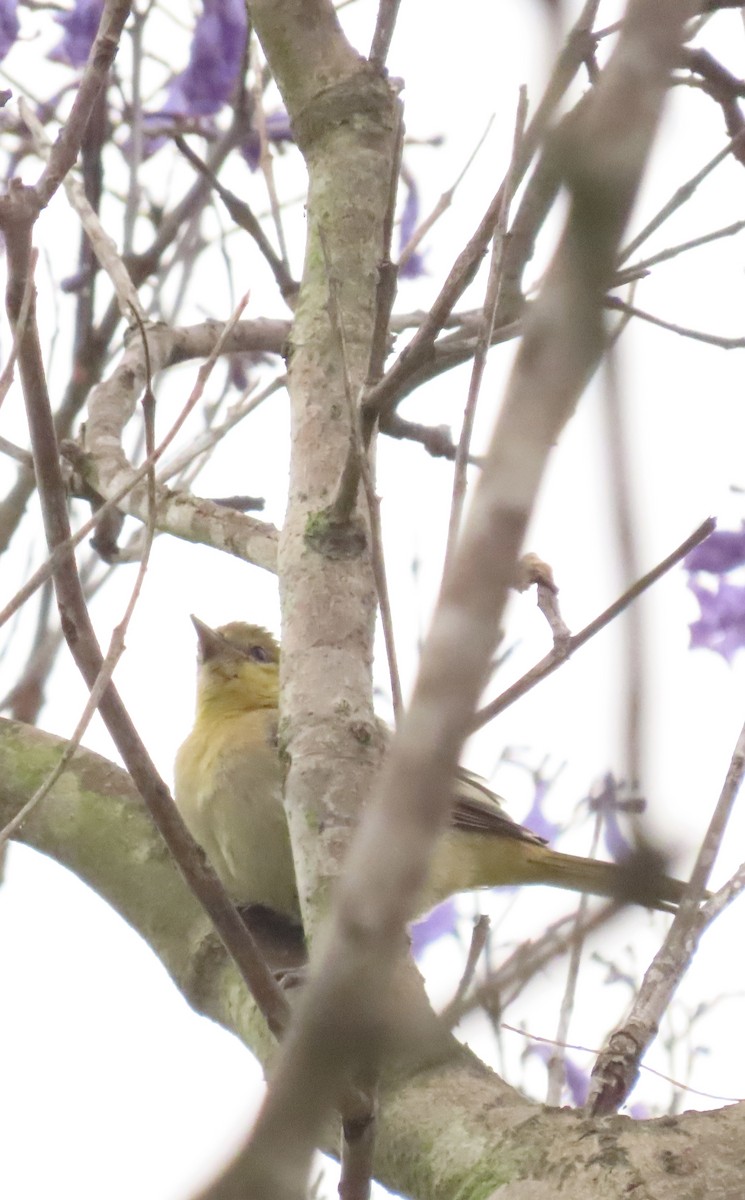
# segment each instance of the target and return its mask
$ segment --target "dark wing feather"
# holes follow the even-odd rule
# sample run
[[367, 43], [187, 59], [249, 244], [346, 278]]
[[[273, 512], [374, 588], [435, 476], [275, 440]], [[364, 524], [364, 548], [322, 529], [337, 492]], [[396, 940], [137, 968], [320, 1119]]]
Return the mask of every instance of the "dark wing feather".
[[509, 817], [502, 807], [499, 799], [478, 776], [459, 767], [455, 781], [451, 819], [452, 827], [465, 831], [510, 838], [538, 845], [546, 845], [546, 840], [528, 830]]

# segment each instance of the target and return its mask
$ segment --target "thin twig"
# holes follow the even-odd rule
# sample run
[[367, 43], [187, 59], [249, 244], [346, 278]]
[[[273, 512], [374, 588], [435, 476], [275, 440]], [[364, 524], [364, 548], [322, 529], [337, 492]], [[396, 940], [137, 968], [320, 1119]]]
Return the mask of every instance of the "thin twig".
[[337, 281], [330, 262], [323, 230], [319, 228], [319, 235], [325, 262], [329, 291], [329, 308], [331, 323], [338, 339], [349, 416], [351, 451], [347, 457], [336, 496], [329, 509], [330, 519], [335, 522], [347, 522], [355, 502], [360, 480], [364, 489], [370, 525], [371, 541], [371, 558], [386, 649], [391, 689], [391, 699], [395, 717], [399, 719], [403, 709], [403, 704], [383, 546], [379, 499], [376, 493], [364, 440], [360, 416], [360, 403], [353, 397], [349, 370], [346, 340], [337, 290]]
[[131, 145], [126, 156], [128, 171], [128, 185], [122, 223], [122, 248], [125, 255], [133, 253], [135, 228], [139, 213], [141, 192], [140, 173], [145, 143], [142, 96], [142, 74], [144, 54], [143, 43], [146, 19], [153, 7], [149, 5], [142, 11], [135, 5], [130, 33], [130, 43], [132, 60], [130, 76], [129, 120]]
[[[451, 1005], [449, 1011], [449, 1027], [454, 1028], [470, 1013], [483, 1006], [490, 1011], [502, 1011], [537, 973], [543, 972], [555, 958], [568, 952], [580, 935], [584, 940], [592, 933], [601, 928], [622, 909], [623, 905], [614, 902], [603, 905], [580, 925], [576, 921], [576, 914], [571, 914], [562, 918], [534, 944], [523, 945], [498, 969], [487, 977], [470, 995], [465, 997], [459, 1005]], [[562, 927], [570, 923], [572, 927], [562, 934]], [[506, 992], [512, 993], [506, 998]]]
[[59, 131], [47, 164], [36, 185], [36, 191], [41, 207], [46, 206], [77, 159], [88, 119], [101, 89], [107, 81], [109, 70], [116, 54], [122, 31], [131, 7], [131, 0], [106, 0], [95, 40], [92, 45], [85, 68], [76, 89], [75, 99], [69, 115]]
[[[148, 473], [150, 510], [147, 526], [145, 544], [134, 585], [122, 619], [113, 630], [109, 647], [90, 692], [81, 717], [53, 770], [32, 796], [0, 833], [0, 849], [23, 823], [31, 812], [50, 791], [75, 753], [110, 681], [125, 648], [124, 639], [143, 586], [155, 532], [155, 491], [154, 468], [151, 462]], [[148, 458], [152, 459], [155, 453], [153, 416], [154, 404], [146, 333], [144, 326], [140, 324], [147, 370], [147, 382], [143, 404]]]
[[486, 126], [477, 143], [455, 180], [441, 195], [430, 214], [424, 218], [400, 253], [398, 260], [399, 271], [405, 266], [417, 249], [430, 230], [451, 205], [456, 191], [471, 167], [483, 145], [489, 133], [495, 118], [495, 113], [488, 118]]
[[[614, 351], [612, 346], [605, 358], [604, 410], [606, 422], [606, 442], [608, 446], [610, 490], [623, 580], [628, 581], [638, 576], [640, 570], [637, 537], [638, 523], [634, 520], [631, 457], [626, 416], [622, 401]], [[630, 605], [625, 611], [621, 629], [623, 644], [622, 656], [626, 677], [622, 685], [625, 728], [626, 774], [634, 787], [639, 785], [643, 755], [642, 741], [646, 727], [644, 720], [646, 644], [646, 628], [640, 606]]]
[[[18, 346], [24, 333], [32, 299], [32, 294], [34, 275], [38, 258], [38, 250], [34, 249], [32, 253], [32, 260], [31, 269], [20, 307], [18, 322], [11, 330], [12, 345], [8, 360], [0, 375], [0, 405], [2, 404], [13, 381], [15, 364], [18, 356]], [[28, 465], [33, 465], [32, 455], [13, 447], [13, 451], [5, 449], [7, 453]], [[7, 442], [3, 439], [4, 447], [11, 447], [13, 443]]]
[[376, 1126], [376, 1097], [370, 1094], [367, 1110], [358, 1117], [347, 1115], [345, 1111], [342, 1116], [342, 1147], [340, 1157], [340, 1178], [338, 1186], [338, 1194], [341, 1200], [369, 1200], [373, 1175]]
[[286, 386], [287, 380], [286, 375], [280, 375], [261, 388], [253, 388], [234, 404], [228, 408], [226, 418], [219, 425], [211, 426], [191, 440], [189, 446], [164, 464], [157, 476], [159, 482], [164, 483], [175, 476], [179, 476], [177, 487], [183, 487], [193, 482], [202, 466], [197, 463], [197, 469], [187, 475], [186, 469], [201, 456], [208, 454], [228, 433], [275, 393]]
[[745, 220], [739, 220], [727, 226], [671, 247], [634, 264], [619, 273], [616, 283], [620, 286], [644, 275], [654, 266], [717, 240], [734, 236], [745, 228]]
[[254, 102], [254, 120], [259, 139], [260, 152], [259, 161], [265, 179], [278, 245], [287, 277], [291, 278], [288, 253], [281, 215], [281, 209], [276, 188], [273, 170], [273, 163], [266, 131], [266, 122], [263, 104], [262, 73], [258, 45], [254, 39], [250, 49], [250, 55], [255, 81], [253, 90]]
[[291, 276], [284, 261], [278, 256], [262, 229], [260, 222], [247, 203], [223, 185], [216, 175], [198, 155], [193, 151], [182, 135], [176, 135], [173, 139], [175, 145], [192, 166], [209, 181], [212, 188], [222, 201], [231, 219], [253, 239], [272, 272], [281, 294], [288, 302], [296, 297], [299, 285]]
[[112, 513], [130, 491], [143, 479], [148, 478], [151, 469], [174, 439], [189, 414], [201, 398], [206, 382], [229, 335], [249, 299], [247, 295], [242, 298], [237, 308], [222, 330], [204, 364], [200, 367], [194, 387], [181, 412], [154, 452], [152, 462], [149, 457], [115, 493], [103, 503], [83, 526], [54, 548], [46, 562], [40, 566], [0, 613], [0, 627], [5, 624], [46, 579], [50, 577], [68, 554], [107, 516]]
[[[429, 360], [435, 339], [459, 298], [473, 279], [492, 236], [501, 210], [502, 196], [498, 191], [490, 203], [478, 227], [457, 258], [439, 294], [418, 330], [379, 383], [367, 393], [364, 404], [365, 410], [383, 416], [396, 405], [407, 380]], [[600, 0], [586, 0], [581, 14], [566, 40], [544, 94], [522, 140], [520, 156], [514, 170], [514, 188], [519, 185], [546, 130], [553, 114], [587, 55], [592, 28]]]
[[607, 309], [615, 310], [640, 319], [683, 337], [728, 350], [745, 348], [745, 337], [733, 338], [705, 333], [701, 331], [666, 321], [627, 303], [617, 297], [607, 296], [603, 303]]
[[[742, 1103], [745, 1097], [738, 1097], [726, 1096], [701, 1090], [679, 1081], [647, 1065], [642, 1063], [639, 1069], [658, 1078], [685, 1092], [726, 1103]], [[500, 1022], [500, 1028], [519, 1035], [529, 1040], [552, 1046], [557, 1044], [554, 1039], [544, 1037], [504, 1022]], [[562, 1049], [591, 1054], [597, 1056], [601, 1050], [580, 1044], [562, 1043]]]
[[387, 58], [401, 0], [380, 0], [374, 33], [369, 56], [370, 65], [377, 71], [382, 71]]
[[[391, 161], [387, 202], [381, 232], [381, 252], [378, 266], [373, 327], [370, 342], [366, 387], [372, 387], [382, 378], [390, 347], [391, 314], [395, 300], [398, 280], [398, 265], [392, 261], [392, 241], [395, 212], [399, 181], [402, 174], [402, 152], [404, 131], [402, 102], [397, 99], [394, 104], [395, 135]], [[360, 414], [363, 445], [367, 448], [372, 440], [376, 426], [376, 418]]]
[[[437, 458], [445, 458], [451, 461], [455, 459], [456, 447], [449, 427], [444, 425], [435, 427], [409, 421], [401, 418], [397, 412], [393, 412], [384, 419], [379, 428], [381, 433], [394, 439], [411, 441], [422, 445], [431, 456]], [[469, 455], [469, 464], [480, 466], [482, 461], [480, 456]]]
[[452, 559], [466, 496], [467, 472], [475, 413], [493, 333], [501, 286], [504, 242], [506, 237], [510, 203], [514, 192], [514, 176], [527, 113], [527, 90], [523, 85], [519, 91], [511, 154], [505, 177], [500, 189], [502, 200], [492, 244], [492, 252], [482, 315], [472, 367], [461, 432], [456, 452], [451, 507], [445, 557], [446, 566]]
[[[569, 953], [566, 980], [561, 1002], [556, 1033], [556, 1051], [548, 1062], [548, 1083], [546, 1103], [551, 1106], [559, 1106], [566, 1077], [565, 1057], [563, 1053], [563, 1048], [567, 1040], [575, 1000], [582, 954], [586, 939], [582, 929], [586, 926], [589, 906], [589, 895], [585, 893], [580, 897], [574, 919], [575, 927]], [[593, 831], [588, 856], [592, 859], [596, 858], [603, 821], [602, 809], [598, 809], [593, 825]]]
[[[730, 816], [745, 774], [745, 723], [738, 737], [716, 806], [700, 848], [688, 887], [663, 944], [648, 968], [630, 1013], [621, 1026], [611, 1035], [592, 1072], [592, 1083], [586, 1106], [592, 1115], [605, 1115], [617, 1111], [627, 1098], [637, 1079], [641, 1059], [658, 1032], [660, 1020], [696, 952], [701, 938], [711, 919], [722, 910], [721, 906], [701, 907], [701, 901]], [[733, 890], [730, 900], [739, 892]]]
[[628, 589], [618, 599], [578, 633], [572, 636], [563, 650], [551, 652], [494, 700], [485, 705], [474, 717], [468, 731], [474, 732], [507, 708], [554, 671], [573, 653], [604, 628], [632, 602], [685, 557], [687, 553], [707, 537], [717, 527], [714, 518], [708, 518], [665, 559]]
[[13, 459], [28, 469], [33, 469], [33, 458], [30, 452], [16, 445], [4, 437], [0, 436], [0, 452]]
[[699, 186], [734, 150], [742, 145], [745, 140], [745, 133], [739, 133], [694, 175], [677, 189], [666, 203], [638, 234], [619, 252], [618, 263], [626, 261], [671, 215], [691, 198]]
[[454, 1024], [454, 1018], [465, 998], [472, 983], [477, 965], [486, 945], [490, 927], [490, 920], [487, 915], [481, 914], [474, 923], [465, 967], [455, 993], [448, 1005], [442, 1010], [441, 1017], [445, 1024], [451, 1029]]
[[[113, 239], [105, 230], [97, 214], [87, 198], [82, 183], [72, 169], [64, 178], [64, 189], [68, 199], [89, 239], [92, 248], [100, 265], [106, 272], [114, 289], [121, 314], [129, 321], [131, 312], [136, 312], [142, 321], [146, 321], [147, 317], [138, 297], [134, 283]], [[37, 116], [21, 97], [19, 101], [19, 113], [32, 135], [37, 152], [43, 157], [50, 156], [53, 148], [47, 134]]]

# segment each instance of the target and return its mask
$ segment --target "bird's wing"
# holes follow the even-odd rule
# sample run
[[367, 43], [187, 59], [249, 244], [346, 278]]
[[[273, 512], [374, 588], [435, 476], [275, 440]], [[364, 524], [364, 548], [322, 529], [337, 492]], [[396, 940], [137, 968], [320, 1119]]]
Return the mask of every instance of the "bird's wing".
[[454, 828], [464, 831], [509, 838], [544, 846], [545, 840], [517, 823], [503, 809], [500, 800], [480, 777], [460, 767], [455, 777], [451, 823]]

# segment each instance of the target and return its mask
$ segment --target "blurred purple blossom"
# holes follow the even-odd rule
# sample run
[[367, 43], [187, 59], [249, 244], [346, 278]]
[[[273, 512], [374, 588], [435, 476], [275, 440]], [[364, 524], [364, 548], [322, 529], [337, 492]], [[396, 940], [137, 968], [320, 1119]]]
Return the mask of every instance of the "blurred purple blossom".
[[414, 958], [418, 959], [427, 947], [442, 937], [450, 935], [457, 936], [457, 911], [455, 901], [451, 898], [435, 907], [427, 916], [413, 924], [410, 929], [411, 947]]
[[700, 617], [690, 624], [690, 648], [705, 648], [721, 654], [729, 664], [734, 658], [736, 651], [745, 645], [745, 586], [729, 583], [720, 577], [716, 579], [716, 590], [702, 586], [696, 577], [690, 577], [689, 586], [699, 603]]
[[75, 0], [72, 11], [56, 15], [55, 20], [63, 27], [64, 33], [62, 39], [49, 54], [49, 59], [75, 67], [82, 67], [86, 63], [98, 30], [105, 0]]
[[[565, 1085], [569, 1092], [573, 1104], [577, 1107], [584, 1107], [589, 1091], [590, 1077], [587, 1071], [582, 1069], [568, 1057], [564, 1057], [563, 1061]], [[530, 1043], [527, 1052], [539, 1057], [547, 1066], [556, 1052], [554, 1047], [545, 1043]]]
[[521, 823], [532, 832], [545, 839], [547, 843], [551, 844], [560, 832], [561, 826], [547, 818], [542, 810], [549, 791], [550, 785], [549, 781], [542, 779], [536, 779], [534, 799], [531, 808]]
[[[294, 142], [294, 137], [287, 112], [281, 108], [265, 114], [265, 130], [268, 143], [279, 145], [285, 142]], [[260, 160], [261, 144], [258, 130], [253, 128], [244, 142], [241, 151], [252, 171], [258, 168]]]
[[5, 57], [17, 39], [19, 31], [19, 22], [17, 14], [17, 0], [0, 0], [0, 60]]
[[652, 1115], [652, 1113], [648, 1105], [642, 1102], [638, 1102], [625, 1107], [628, 1114], [632, 1119], [639, 1120], [649, 1120]]
[[620, 863], [628, 860], [633, 852], [632, 847], [622, 831], [618, 818], [618, 813], [624, 805], [619, 800], [619, 790], [621, 786], [611, 772], [607, 772], [603, 778], [601, 786], [588, 798], [588, 804], [591, 812], [601, 812], [603, 817], [603, 831], [606, 847], [612, 860]]
[[583, 1107], [586, 1103], [589, 1091], [590, 1077], [587, 1071], [582, 1069], [569, 1058], [564, 1058], [565, 1082], [570, 1094], [572, 1101], [576, 1107]]
[[269, 364], [273, 361], [272, 356], [262, 351], [252, 351], [248, 352], [237, 352], [227, 356], [228, 368], [228, 384], [242, 392], [246, 391], [255, 383], [258, 369], [263, 366]]
[[745, 564], [745, 522], [743, 522], [740, 531], [730, 530], [715, 530], [699, 545], [695, 547], [686, 557], [683, 565], [689, 571], [705, 571], [715, 574], [721, 574]]
[[237, 82], [244, 54], [247, 28], [245, 0], [204, 0], [202, 15], [198, 18], [194, 31], [189, 62], [185, 70], [173, 78], [169, 87], [164, 105], [153, 117], [183, 118], [214, 115], [229, 101]]
[[[407, 190], [399, 227], [399, 255], [405, 249], [419, 225], [420, 215], [420, 202], [418, 189], [415, 180], [407, 171], [401, 173], [401, 180]], [[425, 274], [424, 256], [416, 249], [401, 267], [399, 273], [402, 278], [417, 278]]]

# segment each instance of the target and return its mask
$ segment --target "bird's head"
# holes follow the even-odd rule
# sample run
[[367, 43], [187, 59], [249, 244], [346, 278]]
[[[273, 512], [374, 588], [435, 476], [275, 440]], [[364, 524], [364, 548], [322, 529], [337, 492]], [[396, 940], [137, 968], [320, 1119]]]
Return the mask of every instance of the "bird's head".
[[213, 711], [249, 711], [255, 709], [277, 707], [279, 690], [279, 645], [271, 633], [262, 627], [234, 621], [214, 630], [196, 617], [192, 616], [198, 639], [198, 706]]

